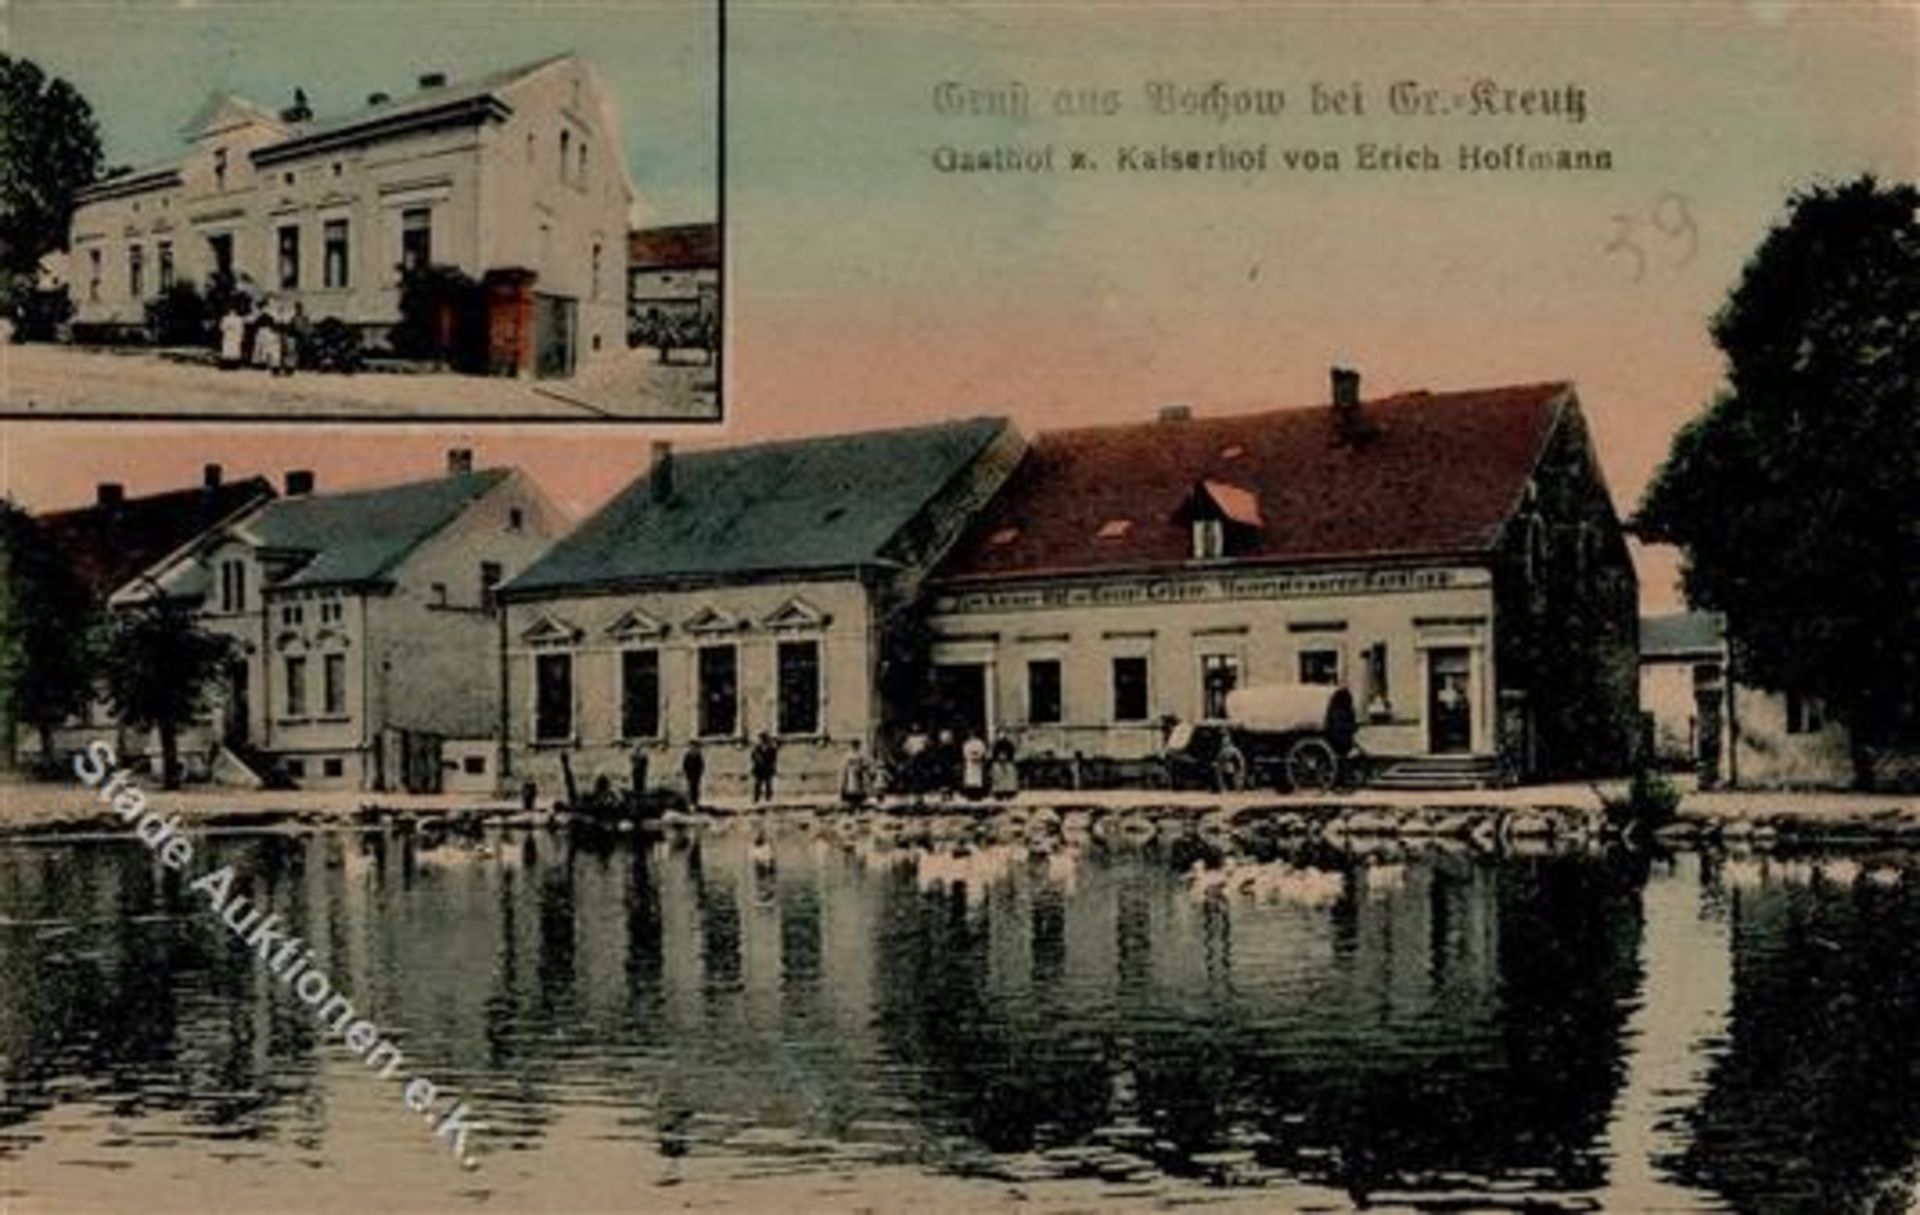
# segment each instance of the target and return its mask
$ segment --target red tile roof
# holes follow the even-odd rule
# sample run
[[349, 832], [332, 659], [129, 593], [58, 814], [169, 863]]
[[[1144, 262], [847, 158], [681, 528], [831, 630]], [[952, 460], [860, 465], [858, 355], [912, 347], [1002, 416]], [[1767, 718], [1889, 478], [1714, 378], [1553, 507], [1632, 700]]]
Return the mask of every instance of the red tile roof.
[[[1559, 382], [1442, 393], [1413, 392], [1362, 403], [1364, 436], [1356, 442], [1345, 442], [1329, 406], [1041, 433], [1034, 441], [1021, 467], [938, 572], [942, 580], [1176, 568], [1191, 564], [1192, 542], [1183, 507], [1202, 483], [1213, 482], [1250, 490], [1264, 525], [1236, 540], [1228, 564], [1278, 564], [1462, 554], [1489, 548], [1517, 503], [1564, 405], [1574, 397], [1570, 383]], [[1132, 527], [1095, 541], [1104, 525], [1130, 519]]]
[[273, 489], [265, 478], [256, 477], [208, 488], [193, 488], [125, 499], [115, 505], [100, 505], [39, 515], [35, 521], [59, 551], [66, 554], [76, 573], [100, 596], [109, 595], [155, 563], [245, 507], [273, 497]]
[[709, 223], [668, 226], [636, 230], [629, 233], [629, 266], [634, 269], [657, 270], [715, 268], [720, 263], [720, 243], [718, 225]]

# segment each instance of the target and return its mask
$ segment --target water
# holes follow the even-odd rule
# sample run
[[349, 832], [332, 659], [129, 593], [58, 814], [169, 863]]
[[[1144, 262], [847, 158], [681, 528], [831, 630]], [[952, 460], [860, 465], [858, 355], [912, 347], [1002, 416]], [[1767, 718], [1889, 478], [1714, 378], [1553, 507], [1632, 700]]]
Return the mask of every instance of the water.
[[485, 1124], [479, 1168], [463, 1170], [402, 1105], [398, 1085], [367, 1073], [144, 848], [113, 839], [0, 848], [0, 1195], [14, 1209], [640, 1209], [684, 1203], [744, 1209], [1160, 1209], [1172, 1204], [1262, 1210], [1392, 1205], [1452, 1209], [1910, 1210], [1920, 1165], [1920, 863], [1893, 857], [1651, 860], [1618, 853], [1488, 858], [1430, 850], [1390, 859], [1299, 853], [1192, 873], [1197, 843], [921, 852], [790, 823], [757, 850], [748, 829], [591, 844], [550, 832], [505, 832], [432, 846], [400, 833], [241, 834], [200, 841], [199, 859], [232, 864], [316, 948], [326, 972], [405, 1049], [410, 1069], [464, 1094]]

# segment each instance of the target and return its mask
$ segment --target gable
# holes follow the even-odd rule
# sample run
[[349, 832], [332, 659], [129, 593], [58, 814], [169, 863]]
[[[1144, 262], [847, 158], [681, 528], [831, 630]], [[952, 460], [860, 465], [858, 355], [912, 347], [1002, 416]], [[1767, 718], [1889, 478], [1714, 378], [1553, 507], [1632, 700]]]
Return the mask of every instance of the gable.
[[652, 640], [662, 637], [669, 631], [668, 623], [641, 609], [635, 608], [624, 613], [603, 631], [608, 637], [618, 641]]
[[790, 599], [761, 619], [761, 627], [774, 631], [792, 631], [822, 629], [831, 623], [831, 616], [810, 604], [803, 598], [797, 596]]
[[530, 646], [549, 646], [578, 644], [585, 632], [570, 622], [550, 613], [541, 613], [531, 625], [521, 631], [519, 640]]

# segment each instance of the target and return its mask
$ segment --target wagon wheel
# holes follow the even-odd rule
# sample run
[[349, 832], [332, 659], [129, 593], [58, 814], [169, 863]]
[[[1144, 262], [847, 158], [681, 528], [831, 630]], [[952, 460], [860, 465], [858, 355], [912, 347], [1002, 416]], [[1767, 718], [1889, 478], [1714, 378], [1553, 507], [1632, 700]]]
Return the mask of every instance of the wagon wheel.
[[1333, 787], [1338, 777], [1339, 763], [1333, 748], [1321, 738], [1304, 738], [1295, 742], [1287, 752], [1286, 767], [1289, 779], [1294, 789], [1326, 792]]

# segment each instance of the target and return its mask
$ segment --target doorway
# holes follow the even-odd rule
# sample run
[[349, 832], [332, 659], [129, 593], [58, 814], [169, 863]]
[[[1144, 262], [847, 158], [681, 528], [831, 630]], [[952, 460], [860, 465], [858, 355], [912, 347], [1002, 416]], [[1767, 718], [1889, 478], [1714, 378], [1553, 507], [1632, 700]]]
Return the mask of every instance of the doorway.
[[933, 695], [927, 722], [932, 730], [950, 729], [963, 739], [971, 732], [977, 732], [984, 738], [989, 736], [988, 687], [988, 666], [983, 663], [936, 664], [933, 668]]
[[565, 378], [574, 375], [577, 308], [577, 302], [571, 298], [546, 294], [535, 294], [534, 305], [535, 372], [537, 378]]
[[1465, 753], [1471, 751], [1473, 736], [1472, 687], [1470, 651], [1463, 646], [1431, 649], [1428, 655], [1427, 715], [1429, 752], [1435, 754]]

